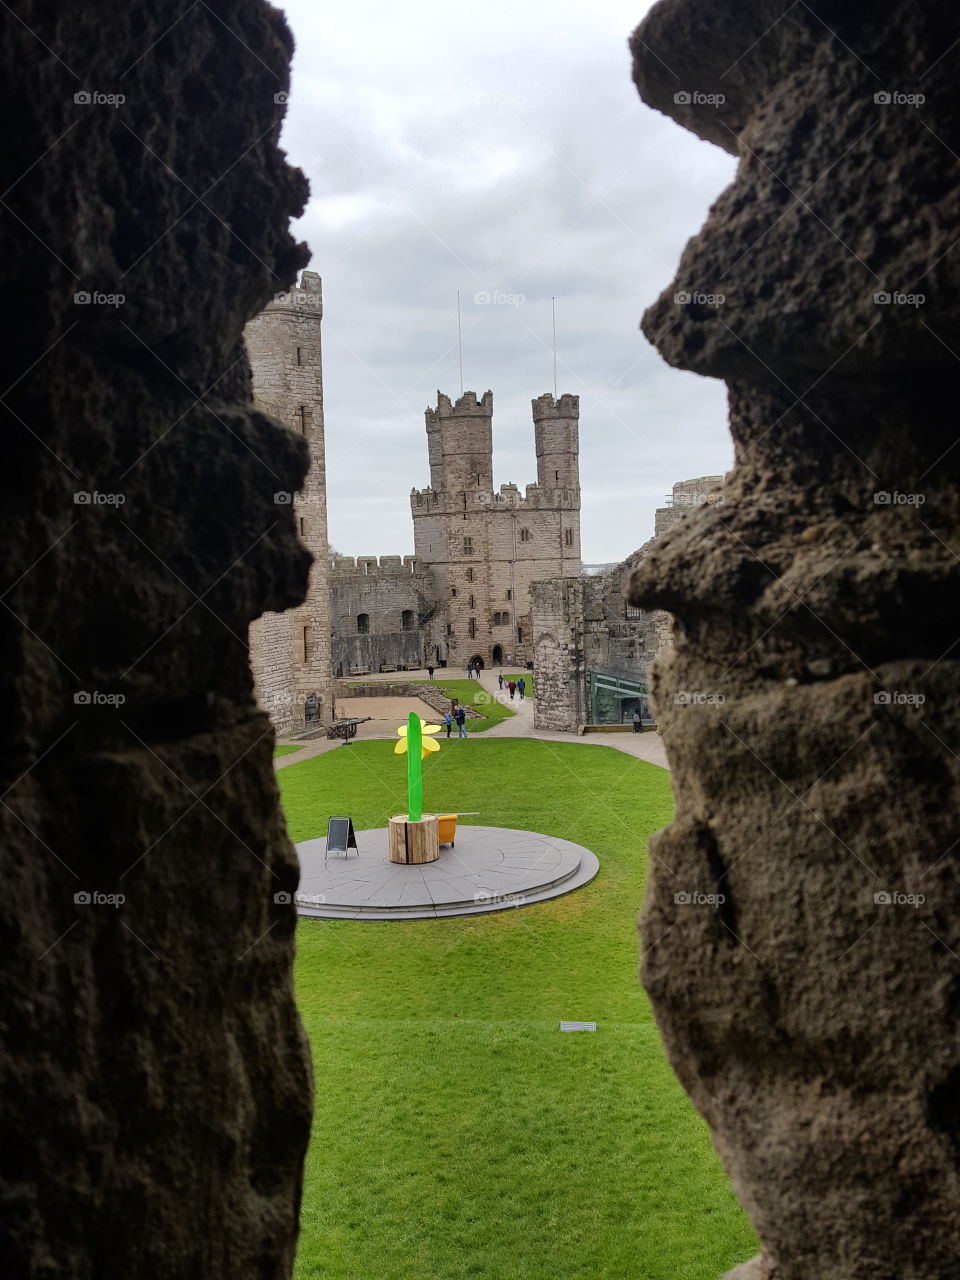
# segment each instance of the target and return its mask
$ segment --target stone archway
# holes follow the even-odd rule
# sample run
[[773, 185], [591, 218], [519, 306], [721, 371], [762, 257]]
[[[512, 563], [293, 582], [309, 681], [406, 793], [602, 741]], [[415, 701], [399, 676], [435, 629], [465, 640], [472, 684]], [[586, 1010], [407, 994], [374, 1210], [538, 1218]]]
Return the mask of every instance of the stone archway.
[[475, 654], [470, 660], [470, 663], [475, 669], [480, 670], [484, 669], [485, 665], [484, 659], [479, 654]]
[[493, 647], [492, 656], [492, 661], [494, 666], [502, 666], [503, 662], [503, 649], [501, 645], [498, 644]]

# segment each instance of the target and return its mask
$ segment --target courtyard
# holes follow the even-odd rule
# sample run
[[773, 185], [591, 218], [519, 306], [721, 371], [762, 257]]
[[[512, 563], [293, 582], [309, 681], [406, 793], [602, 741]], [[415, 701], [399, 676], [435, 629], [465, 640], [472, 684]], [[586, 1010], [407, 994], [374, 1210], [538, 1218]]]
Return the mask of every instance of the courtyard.
[[[475, 811], [470, 824], [530, 829], [585, 845], [599, 857], [601, 871], [591, 883], [563, 897], [510, 911], [448, 919], [390, 922], [301, 919], [297, 931], [296, 997], [311, 1042], [316, 1090], [296, 1272], [298, 1280], [428, 1277], [446, 1280], [554, 1280], [559, 1277], [709, 1280], [756, 1252], [756, 1240], [714, 1155], [707, 1131], [668, 1067], [646, 996], [638, 983], [635, 918], [647, 875], [646, 838], [672, 817], [669, 776], [663, 768], [606, 746], [486, 735], [432, 755], [425, 768], [426, 805], [433, 811]], [[362, 741], [285, 765], [277, 773], [291, 838], [298, 843], [323, 835], [330, 814], [350, 814], [358, 831], [383, 826], [405, 801], [403, 769], [389, 741]], [[597, 1022], [596, 1032], [561, 1033], [560, 1020]]]

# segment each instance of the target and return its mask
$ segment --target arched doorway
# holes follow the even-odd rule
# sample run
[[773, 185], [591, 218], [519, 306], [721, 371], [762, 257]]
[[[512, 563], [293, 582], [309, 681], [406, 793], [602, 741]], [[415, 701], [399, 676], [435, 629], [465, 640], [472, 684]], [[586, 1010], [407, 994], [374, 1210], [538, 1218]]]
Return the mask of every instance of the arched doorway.
[[493, 665], [498, 666], [502, 666], [503, 662], [503, 650], [501, 645], [498, 644], [493, 647], [492, 656]]
[[470, 662], [475, 669], [482, 670], [485, 666], [483, 658], [477, 654], [470, 659]]

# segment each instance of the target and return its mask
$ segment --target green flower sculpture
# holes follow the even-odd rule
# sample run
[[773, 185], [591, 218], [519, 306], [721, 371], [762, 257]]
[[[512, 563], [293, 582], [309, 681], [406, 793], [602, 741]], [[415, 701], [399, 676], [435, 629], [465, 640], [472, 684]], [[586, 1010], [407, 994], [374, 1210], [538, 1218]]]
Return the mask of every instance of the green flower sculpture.
[[396, 754], [407, 754], [407, 770], [408, 804], [407, 820], [411, 822], [420, 821], [422, 817], [423, 801], [422, 761], [429, 753], [439, 751], [440, 744], [423, 735], [440, 733], [440, 726], [427, 724], [411, 711], [407, 724], [398, 727], [397, 732], [400, 738], [394, 749]]

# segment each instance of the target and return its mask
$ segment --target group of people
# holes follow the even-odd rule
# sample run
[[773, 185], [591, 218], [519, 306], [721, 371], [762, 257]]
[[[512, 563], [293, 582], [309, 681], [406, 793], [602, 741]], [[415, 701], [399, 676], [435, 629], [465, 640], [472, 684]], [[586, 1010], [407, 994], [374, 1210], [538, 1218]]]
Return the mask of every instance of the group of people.
[[467, 662], [466, 669], [467, 679], [476, 678], [479, 682], [480, 678], [480, 665], [472, 662]]
[[521, 675], [515, 682], [512, 678], [505, 681], [502, 671], [498, 677], [498, 682], [501, 692], [506, 684], [510, 697], [513, 701], [516, 693], [519, 692], [520, 700], [523, 700], [525, 696], [526, 683], [525, 678]]
[[466, 714], [463, 706], [458, 704], [452, 710], [447, 712], [444, 718], [447, 739], [450, 738], [454, 722], [457, 725], [459, 738], [467, 738], [467, 733], [465, 725], [466, 718]]

